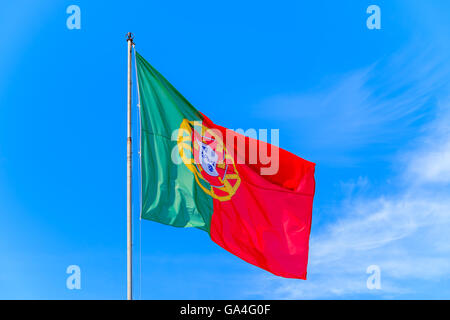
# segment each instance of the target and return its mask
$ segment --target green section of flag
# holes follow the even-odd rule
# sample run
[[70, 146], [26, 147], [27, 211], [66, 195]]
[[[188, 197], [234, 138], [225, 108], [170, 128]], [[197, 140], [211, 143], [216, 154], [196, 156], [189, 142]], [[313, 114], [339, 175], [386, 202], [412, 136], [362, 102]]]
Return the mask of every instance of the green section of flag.
[[142, 218], [177, 227], [195, 227], [209, 232], [211, 218], [213, 211], [213, 199], [203, 191], [197, 183], [194, 175], [183, 163], [175, 164], [172, 160], [172, 154], [177, 155], [177, 146], [176, 135], [171, 135], [179, 128], [184, 118], [190, 121], [202, 121], [202, 115], [156, 70], [140, 55], [136, 52], [136, 56], [140, 101], [141, 123], [142, 204]]

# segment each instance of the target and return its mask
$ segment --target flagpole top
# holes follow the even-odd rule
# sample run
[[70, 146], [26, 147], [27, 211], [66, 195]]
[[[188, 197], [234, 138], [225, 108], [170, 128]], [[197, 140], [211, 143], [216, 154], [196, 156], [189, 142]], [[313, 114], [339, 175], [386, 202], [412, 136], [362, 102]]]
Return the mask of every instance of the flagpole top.
[[129, 32], [125, 35], [127, 35], [127, 41], [131, 41], [132, 44], [134, 44], [134, 34], [130, 32]]

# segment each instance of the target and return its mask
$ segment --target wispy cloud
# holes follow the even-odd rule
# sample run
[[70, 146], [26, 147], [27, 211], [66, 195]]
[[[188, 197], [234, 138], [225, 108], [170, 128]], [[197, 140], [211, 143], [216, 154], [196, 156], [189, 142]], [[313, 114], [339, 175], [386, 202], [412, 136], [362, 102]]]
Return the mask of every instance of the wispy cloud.
[[[360, 196], [347, 202], [341, 209], [343, 216], [338, 222], [323, 229], [320, 234], [312, 237], [310, 249], [310, 279], [305, 282], [278, 279], [272, 282], [270, 290], [264, 294], [287, 299], [340, 297], [360, 293], [368, 293], [365, 270], [370, 265], [375, 264], [381, 267], [383, 278], [383, 287], [379, 294], [396, 296], [412, 291], [414, 286], [403, 286], [397, 282], [406, 279], [412, 281], [416, 279], [429, 280], [440, 280], [449, 279], [450, 261], [450, 200], [448, 196], [450, 189], [429, 184], [434, 182], [435, 172], [441, 168], [447, 168], [449, 160], [444, 157], [432, 157], [433, 151], [425, 153], [420, 149], [416, 152], [410, 154], [412, 167], [418, 158], [425, 162], [418, 175], [419, 179], [425, 177], [426, 186], [421, 183], [412, 184], [394, 195], [384, 195], [374, 198]], [[439, 175], [438, 184], [450, 184], [449, 176]], [[450, 138], [445, 145], [448, 149]]]
[[[442, 60], [436, 59], [432, 50], [419, 50], [415, 47], [410, 47], [386, 59], [383, 59], [366, 68], [345, 74], [332, 83], [324, 84], [325, 89], [299, 94], [284, 94], [268, 98], [260, 104], [261, 115], [279, 121], [285, 131], [293, 131], [288, 134], [297, 136], [302, 150], [313, 150], [316, 155], [325, 150], [323, 157], [314, 160], [326, 163], [340, 159], [349, 160], [351, 152], [379, 144], [393, 151], [402, 140], [416, 136], [418, 125], [426, 122], [433, 118], [436, 104], [434, 93], [444, 87], [447, 73]], [[353, 154], [353, 162], [357, 156]]]
[[444, 185], [450, 183], [450, 115], [448, 111], [450, 105], [441, 105], [438, 120], [428, 126], [426, 130], [430, 133], [422, 139], [420, 148], [408, 156], [411, 158], [406, 173], [406, 178], [413, 183], [424, 184], [440, 184]]
[[[448, 74], [449, 68], [437, 62], [431, 63], [422, 56], [419, 61], [413, 63], [416, 74], [408, 76], [407, 68], [379, 85], [369, 89], [374, 68], [350, 75], [328, 91], [321, 93], [325, 98], [320, 101], [319, 97], [298, 97], [283, 104], [290, 106], [319, 103], [318, 109], [305, 116], [311, 120], [325, 119], [327, 128], [315, 132], [319, 136], [329, 136], [332, 143], [349, 147], [370, 143], [386, 135], [399, 134], [409, 128], [409, 124], [432, 112], [435, 117], [428, 117], [410, 129], [416, 128], [419, 135], [403, 142], [403, 149], [395, 153], [396, 173], [381, 186], [383, 191], [375, 196], [355, 190], [364, 190], [370, 183], [370, 179], [361, 177], [355, 182], [341, 184], [348, 192], [339, 209], [340, 217], [337, 221], [325, 226], [313, 233], [310, 244], [309, 280], [304, 282], [266, 277], [259, 293], [266, 297], [292, 299], [317, 298], [341, 298], [373, 294], [366, 286], [366, 268], [374, 264], [380, 266], [382, 274], [382, 289], [370, 297], [394, 298], [412, 294], [418, 290], [414, 285], [414, 281], [449, 281], [450, 259], [450, 150], [450, 101], [446, 95], [446, 81], [444, 74]], [[400, 57], [396, 57], [376, 69], [382, 72], [399, 70]], [[299, 111], [292, 116], [305, 117], [304, 113]], [[430, 100], [434, 101], [429, 111], [427, 105]], [[385, 87], [397, 89], [389, 91], [380, 89]], [[347, 117], [353, 120], [344, 122]]]

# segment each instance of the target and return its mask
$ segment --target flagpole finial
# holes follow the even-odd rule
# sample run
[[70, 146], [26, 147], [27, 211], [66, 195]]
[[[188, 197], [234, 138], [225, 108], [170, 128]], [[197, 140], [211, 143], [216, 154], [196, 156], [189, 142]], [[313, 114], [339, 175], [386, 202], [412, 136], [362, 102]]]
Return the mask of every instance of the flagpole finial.
[[127, 35], [127, 41], [131, 41], [132, 44], [134, 44], [134, 34], [130, 32], [128, 32]]

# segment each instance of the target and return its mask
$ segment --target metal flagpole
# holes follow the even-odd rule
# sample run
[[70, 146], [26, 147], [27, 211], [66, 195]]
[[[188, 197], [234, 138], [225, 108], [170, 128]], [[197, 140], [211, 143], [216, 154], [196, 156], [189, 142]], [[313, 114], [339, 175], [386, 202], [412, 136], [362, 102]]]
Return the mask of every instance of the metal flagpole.
[[133, 35], [131, 32], [127, 33], [128, 53], [128, 72], [127, 105], [127, 299], [132, 301], [132, 144], [131, 111], [132, 83], [131, 71], [132, 67], [132, 57]]

